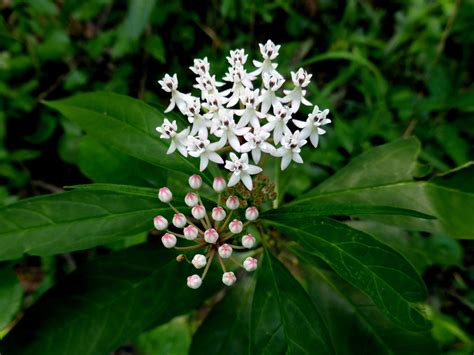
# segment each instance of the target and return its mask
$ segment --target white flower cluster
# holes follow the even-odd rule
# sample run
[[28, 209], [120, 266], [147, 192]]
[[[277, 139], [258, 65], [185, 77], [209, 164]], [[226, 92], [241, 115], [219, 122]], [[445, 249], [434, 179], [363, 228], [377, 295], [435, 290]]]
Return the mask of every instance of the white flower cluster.
[[[194, 274], [187, 278], [187, 285], [191, 288], [196, 289], [200, 287], [213, 260], [217, 258], [223, 271], [222, 281], [225, 285], [230, 286], [235, 283], [236, 279], [234, 272], [227, 270], [224, 260], [228, 260], [250, 272], [257, 269], [257, 259], [250, 256], [245, 259], [242, 264], [233, 255], [233, 250], [248, 251], [256, 245], [256, 239], [251, 233], [238, 237], [250, 222], [256, 221], [260, 213], [256, 207], [248, 207], [245, 211], [245, 223], [233, 217], [240, 207], [240, 202], [238, 197], [231, 195], [226, 200], [225, 207], [217, 206], [208, 214], [197, 191], [202, 187], [202, 178], [197, 175], [192, 175], [189, 179], [189, 185], [194, 191], [186, 193], [184, 200], [185, 204], [191, 208], [191, 218], [178, 211], [171, 203], [173, 195], [169, 188], [164, 187], [159, 190], [158, 197], [161, 202], [169, 204], [175, 213], [171, 222], [177, 232], [170, 229], [170, 224], [166, 218], [160, 215], [155, 217], [153, 222], [156, 229], [165, 233], [160, 240], [166, 248], [174, 248], [181, 251], [187, 251], [204, 250], [194, 255], [190, 261], [183, 253], [178, 257], [178, 261], [187, 260], [197, 269], [205, 268], [202, 275]], [[213, 184], [213, 189], [220, 194], [228, 185], [223, 177], [215, 177]], [[192, 242], [196, 245], [181, 247], [176, 247], [178, 237]], [[239, 238], [242, 245], [236, 245], [231, 242]]]
[[[280, 46], [269, 40], [264, 44], [259, 44], [263, 62], [253, 60], [256, 70], [248, 74], [245, 68], [248, 56], [243, 49], [231, 50], [227, 59], [230, 65], [222, 81], [232, 84], [231, 88], [219, 91], [225, 84], [216, 80], [215, 75], [211, 75], [208, 59], [194, 59], [194, 64], [190, 69], [197, 75], [194, 87], [200, 91], [200, 97], [178, 91], [178, 80], [176, 75], [167, 75], [159, 82], [163, 90], [171, 94], [171, 102], [165, 112], [169, 112], [176, 107], [187, 117], [190, 126], [179, 132], [176, 121], [170, 122], [167, 118], [157, 130], [161, 135], [160, 137], [171, 141], [168, 154], [178, 150], [182, 155], [200, 158], [200, 171], [206, 169], [209, 161], [224, 165], [224, 160], [220, 154], [229, 150], [234, 150], [230, 154], [231, 160], [225, 161], [225, 168], [233, 173], [228, 186], [232, 186], [241, 181], [249, 190], [253, 189], [251, 175], [258, 174], [262, 169], [249, 163], [248, 152], [256, 164], [260, 163], [262, 152], [281, 158], [281, 170], [286, 169], [291, 161], [303, 163], [300, 153], [308, 138], [314, 147], [318, 146], [319, 136], [325, 133], [323, 126], [331, 122], [327, 117], [329, 109], [321, 111], [317, 105], [304, 121], [294, 118], [301, 105], [312, 105], [305, 97], [307, 87], [312, 76], [303, 69], [291, 73], [293, 88], [289, 90], [282, 90], [283, 96], [279, 92], [286, 81], [277, 70], [278, 64], [273, 62], [279, 54]], [[255, 80], [261, 78], [261, 89], [255, 89]], [[290, 122], [299, 129], [292, 131], [289, 126]], [[241, 154], [240, 158], [235, 153]]]

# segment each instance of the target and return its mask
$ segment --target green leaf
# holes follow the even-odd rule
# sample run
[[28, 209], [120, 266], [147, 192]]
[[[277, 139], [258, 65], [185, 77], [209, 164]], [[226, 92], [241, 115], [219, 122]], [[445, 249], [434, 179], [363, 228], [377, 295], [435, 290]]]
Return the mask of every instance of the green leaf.
[[417, 303], [425, 300], [427, 296], [425, 287], [422, 280], [415, 270], [398, 252], [379, 242], [370, 235], [351, 228], [341, 223], [325, 218], [313, 217], [313, 218], [279, 215], [271, 218], [270, 223], [299, 243], [306, 252], [319, 257], [332, 267], [339, 275], [351, 284], [366, 293], [385, 315], [398, 325], [412, 331], [425, 330], [429, 328], [429, 324], [419, 312]]
[[99, 183], [94, 184], [89, 184], [68, 186], [64, 188], [85, 191], [104, 191], [115, 192], [121, 194], [125, 194], [135, 196], [139, 196], [153, 199], [157, 199], [158, 193], [158, 189], [125, 185], [113, 184]]
[[309, 295], [319, 310], [328, 327], [338, 354], [352, 354], [356, 348], [358, 353], [363, 354], [435, 354], [439, 352], [430, 332], [410, 332], [396, 326], [384, 316], [367, 296], [345, 282], [332, 272], [324, 271], [311, 267], [305, 267], [304, 273]]
[[174, 317], [193, 310], [216, 290], [216, 285], [209, 282], [198, 290], [189, 289], [186, 285], [186, 276], [192, 272], [190, 265], [176, 263], [174, 253], [156, 244], [145, 244], [118, 252], [95, 260], [73, 273], [46, 293], [41, 298], [27, 313], [0, 345], [0, 352], [7, 354], [56, 354], [81, 355], [109, 353], [125, 342], [136, 337], [145, 330], [167, 322]]
[[150, 230], [153, 226], [152, 220], [154, 216], [161, 214], [169, 218], [172, 214], [170, 208], [159, 203], [156, 198], [150, 198], [104, 191], [72, 191], [59, 194], [48, 195], [21, 201], [0, 209], [0, 260], [14, 259], [20, 257], [25, 253], [32, 255], [49, 255], [88, 248], [124, 238], [141, 232]]
[[286, 353], [293, 354], [314, 354], [316, 348], [318, 354], [328, 354], [335, 353], [324, 322], [305, 291], [284, 266], [267, 251], [261, 259], [261, 263], [258, 273], [256, 286], [251, 309], [250, 340], [249, 354], [281, 354]]
[[[92, 137], [101, 143], [119, 150], [124, 153], [157, 166], [176, 172], [191, 174], [198, 172], [197, 161], [192, 162], [190, 157], [186, 158], [177, 152], [170, 155], [166, 154], [170, 142], [159, 138], [155, 128], [163, 122], [164, 118], [163, 114], [145, 103], [127, 96], [103, 92], [96, 92], [77, 95], [63, 100], [47, 102], [44, 104], [59, 111], [68, 118], [78, 124]], [[212, 184], [209, 172], [200, 174]]]
[[215, 306], [194, 335], [190, 351], [190, 354], [222, 354], [231, 351], [233, 355], [248, 354], [250, 341], [250, 314], [255, 287], [255, 277], [248, 277], [238, 280], [238, 283], [228, 291], [222, 301]]
[[6, 327], [20, 309], [23, 297], [23, 290], [14, 270], [10, 267], [0, 268], [0, 330]]
[[474, 220], [471, 216], [474, 205], [474, 193], [466, 187], [468, 179], [472, 177], [474, 169], [470, 164], [449, 173], [450, 180], [457, 182], [448, 186], [437, 178], [429, 181], [413, 181], [413, 176], [416, 172], [417, 158], [420, 149], [418, 141], [414, 137], [387, 144], [373, 149], [352, 160], [349, 164], [316, 188], [295, 202], [299, 204], [327, 205], [332, 204], [388, 206], [413, 210], [436, 217], [436, 220], [421, 219], [408, 216], [373, 216], [369, 218], [409, 229], [445, 234], [455, 238], [464, 239], [474, 239]]
[[159, 187], [164, 186], [168, 175], [166, 170], [124, 154], [117, 150], [109, 147], [86, 135], [81, 141], [79, 147], [79, 157], [78, 164], [82, 173], [94, 181], [100, 183], [107, 183], [122, 184], [144, 186], [154, 186]]

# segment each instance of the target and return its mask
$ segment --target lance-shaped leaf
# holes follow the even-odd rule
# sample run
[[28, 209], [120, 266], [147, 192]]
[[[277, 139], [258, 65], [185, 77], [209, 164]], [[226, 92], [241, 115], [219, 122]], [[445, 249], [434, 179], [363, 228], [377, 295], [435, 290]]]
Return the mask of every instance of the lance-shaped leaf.
[[152, 229], [153, 225], [153, 217], [160, 214], [168, 218], [173, 214], [169, 207], [159, 202], [156, 198], [146, 197], [103, 191], [74, 191], [59, 194], [49, 195], [24, 200], [0, 209], [0, 260], [14, 259], [20, 257], [25, 253], [32, 255], [49, 255], [93, 247], [99, 245]]
[[95, 260], [68, 276], [61, 282], [44, 294], [0, 344], [0, 353], [5, 354], [27, 354], [69, 355], [108, 354], [119, 346], [146, 330], [163, 323], [178, 315], [191, 311], [198, 306], [218, 288], [217, 284], [212, 282], [218, 278], [210, 275], [205, 286], [197, 290], [189, 289], [186, 285], [186, 276], [194, 272], [189, 265], [176, 263], [174, 253], [157, 244], [143, 244]]
[[335, 352], [325, 325], [320, 315], [312, 303], [307, 293], [286, 268], [267, 251], [260, 262], [256, 286], [251, 309], [250, 334], [250, 343], [249, 354], [314, 354], [316, 350], [318, 354], [331, 354]]
[[308, 292], [314, 303], [318, 308], [327, 325], [338, 353], [343, 354], [353, 353], [355, 348], [359, 354], [435, 354], [439, 353], [436, 344], [429, 331], [423, 332], [411, 332], [398, 327], [392, 323], [382, 314], [368, 297], [347, 283], [332, 272], [306, 266], [304, 274]]
[[0, 268], [0, 330], [7, 326], [14, 317], [21, 307], [23, 296], [23, 289], [12, 267], [11, 266], [8, 266]]
[[280, 215], [271, 217], [271, 224], [299, 243], [304, 250], [321, 258], [328, 264], [345, 280], [368, 295], [384, 314], [400, 326], [413, 331], [427, 330], [429, 324], [419, 312], [417, 303], [425, 300], [427, 296], [424, 284], [412, 265], [407, 262], [399, 253], [367, 234], [330, 219], [318, 217], [309, 218], [290, 215]]
[[[177, 152], [170, 155], [166, 154], [170, 142], [159, 138], [155, 128], [161, 125], [164, 119], [164, 114], [141, 101], [122, 95], [103, 92], [96, 92], [77, 95], [66, 99], [45, 103], [50, 107], [59, 111], [68, 118], [75, 122], [91, 136], [103, 143], [134, 157], [163, 168], [177, 172], [190, 174], [198, 172], [197, 161], [192, 161], [190, 157], [186, 158]], [[203, 175], [208, 182], [212, 182], [209, 172], [207, 170]]]
[[457, 169], [441, 177], [428, 181], [413, 181], [413, 176], [416, 166], [420, 146], [416, 139], [412, 138], [398, 141], [375, 148], [354, 159], [346, 166], [309, 193], [293, 203], [304, 205], [362, 205], [387, 206], [414, 210], [435, 217], [436, 219], [422, 219], [411, 216], [370, 216], [370, 218], [410, 229], [443, 233], [455, 238], [474, 239], [474, 221], [471, 217], [474, 206], [474, 192], [467, 187], [465, 181], [473, 177], [474, 165], [467, 165], [461, 169]]

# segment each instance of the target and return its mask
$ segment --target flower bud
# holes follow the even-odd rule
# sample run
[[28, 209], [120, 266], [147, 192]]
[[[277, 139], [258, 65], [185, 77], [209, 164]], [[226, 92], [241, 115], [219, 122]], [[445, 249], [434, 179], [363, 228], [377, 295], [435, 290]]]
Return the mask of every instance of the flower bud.
[[240, 221], [236, 219], [235, 219], [229, 223], [229, 229], [232, 233], [237, 234], [242, 232], [243, 228], [243, 223]]
[[187, 221], [185, 215], [181, 213], [175, 213], [172, 220], [173, 225], [178, 228], [183, 228], [186, 224]]
[[167, 233], [162, 236], [161, 240], [163, 244], [166, 248], [173, 248], [176, 244], [177, 242], [177, 238], [173, 235], [169, 233]]
[[167, 187], [163, 187], [159, 189], [158, 197], [161, 202], [165, 203], [169, 203], [172, 199], [172, 192]]
[[224, 178], [219, 176], [220, 177], [215, 177], [213, 183], [213, 189], [217, 192], [219, 193], [224, 191], [225, 190], [227, 186], [226, 182]]
[[201, 219], [205, 217], [206, 213], [205, 207], [201, 205], [197, 205], [192, 208], [191, 212], [194, 218], [199, 219]]
[[160, 215], [154, 218], [154, 225], [157, 230], [164, 230], [168, 228], [168, 222], [165, 217], [164, 217]]
[[189, 207], [193, 207], [198, 204], [199, 200], [198, 195], [192, 192], [190, 192], [185, 195], [185, 204]]
[[259, 212], [257, 208], [255, 207], [250, 207], [246, 209], [245, 215], [246, 219], [250, 221], [254, 221], [258, 218], [259, 214]]
[[256, 239], [250, 234], [246, 234], [248, 235], [243, 236], [242, 240], [242, 244], [245, 248], [250, 249], [255, 245], [256, 241]]
[[193, 240], [197, 238], [198, 234], [198, 230], [195, 226], [191, 225], [189, 225], [183, 229], [183, 233], [186, 239], [191, 240]]
[[188, 179], [189, 185], [190, 187], [194, 189], [199, 189], [202, 185], [202, 179], [199, 175], [193, 174], [195, 175], [190, 176], [189, 181]]
[[200, 287], [202, 283], [202, 280], [200, 276], [196, 274], [193, 275], [188, 277], [187, 280], [187, 286], [191, 288], [192, 289], [196, 289]]
[[214, 244], [215, 244], [219, 237], [219, 235], [215, 229], [212, 228], [207, 230], [204, 233], [204, 239], [207, 243]]
[[226, 215], [226, 214], [225, 210], [221, 207], [214, 207], [212, 211], [212, 217], [214, 221], [221, 221], [225, 219]]
[[223, 244], [218, 248], [218, 252], [221, 257], [224, 258], [229, 258], [232, 254], [233, 249], [232, 248], [229, 244]]
[[225, 285], [229, 286], [233, 285], [236, 281], [236, 277], [234, 273], [232, 272], [225, 272], [222, 277], [222, 281]]
[[207, 262], [206, 258], [204, 255], [200, 254], [196, 254], [193, 258], [192, 260], [192, 264], [196, 267], [195, 268], [199, 269], [205, 266]]
[[231, 210], [235, 210], [239, 208], [240, 204], [239, 200], [236, 196], [230, 195], [232, 196], [229, 196], [226, 202], [226, 206]]
[[246, 271], [251, 272], [257, 269], [257, 259], [251, 257], [247, 257], [243, 263], [243, 266]]

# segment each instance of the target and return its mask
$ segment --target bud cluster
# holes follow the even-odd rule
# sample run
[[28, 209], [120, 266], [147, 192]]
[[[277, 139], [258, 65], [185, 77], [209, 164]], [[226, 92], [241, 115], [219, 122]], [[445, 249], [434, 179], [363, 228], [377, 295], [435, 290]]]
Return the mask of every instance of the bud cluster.
[[[258, 219], [259, 213], [257, 206], [253, 205], [242, 209], [239, 197], [227, 194], [226, 198], [220, 203], [210, 211], [206, 209], [197, 191], [202, 187], [203, 182], [201, 177], [193, 174], [188, 181], [189, 185], [193, 191], [188, 192], [184, 198], [185, 205], [191, 208], [191, 216], [187, 216], [179, 211], [172, 205], [173, 195], [169, 188], [164, 187], [159, 190], [158, 197], [161, 202], [168, 204], [175, 212], [171, 222], [161, 215], [154, 218], [154, 225], [157, 230], [165, 232], [161, 238], [162, 244], [167, 248], [173, 248], [183, 251], [200, 251], [189, 260], [184, 254], [178, 256], [177, 261], [187, 260], [197, 269], [205, 269], [201, 275], [193, 274], [187, 278], [187, 285], [191, 288], [196, 289], [200, 287], [213, 260], [218, 260], [223, 272], [222, 281], [225, 285], [230, 286], [237, 280], [234, 272], [227, 270], [226, 261], [230, 261], [250, 272], [257, 269], [257, 259], [248, 256], [242, 263], [233, 255], [234, 251], [248, 251], [254, 247], [257, 241], [253, 235], [249, 233], [243, 234], [247, 226]], [[222, 177], [216, 177], [213, 182], [213, 190], [221, 196], [221, 192], [227, 192], [227, 181]], [[179, 238], [194, 242], [193, 246], [176, 247]]]

